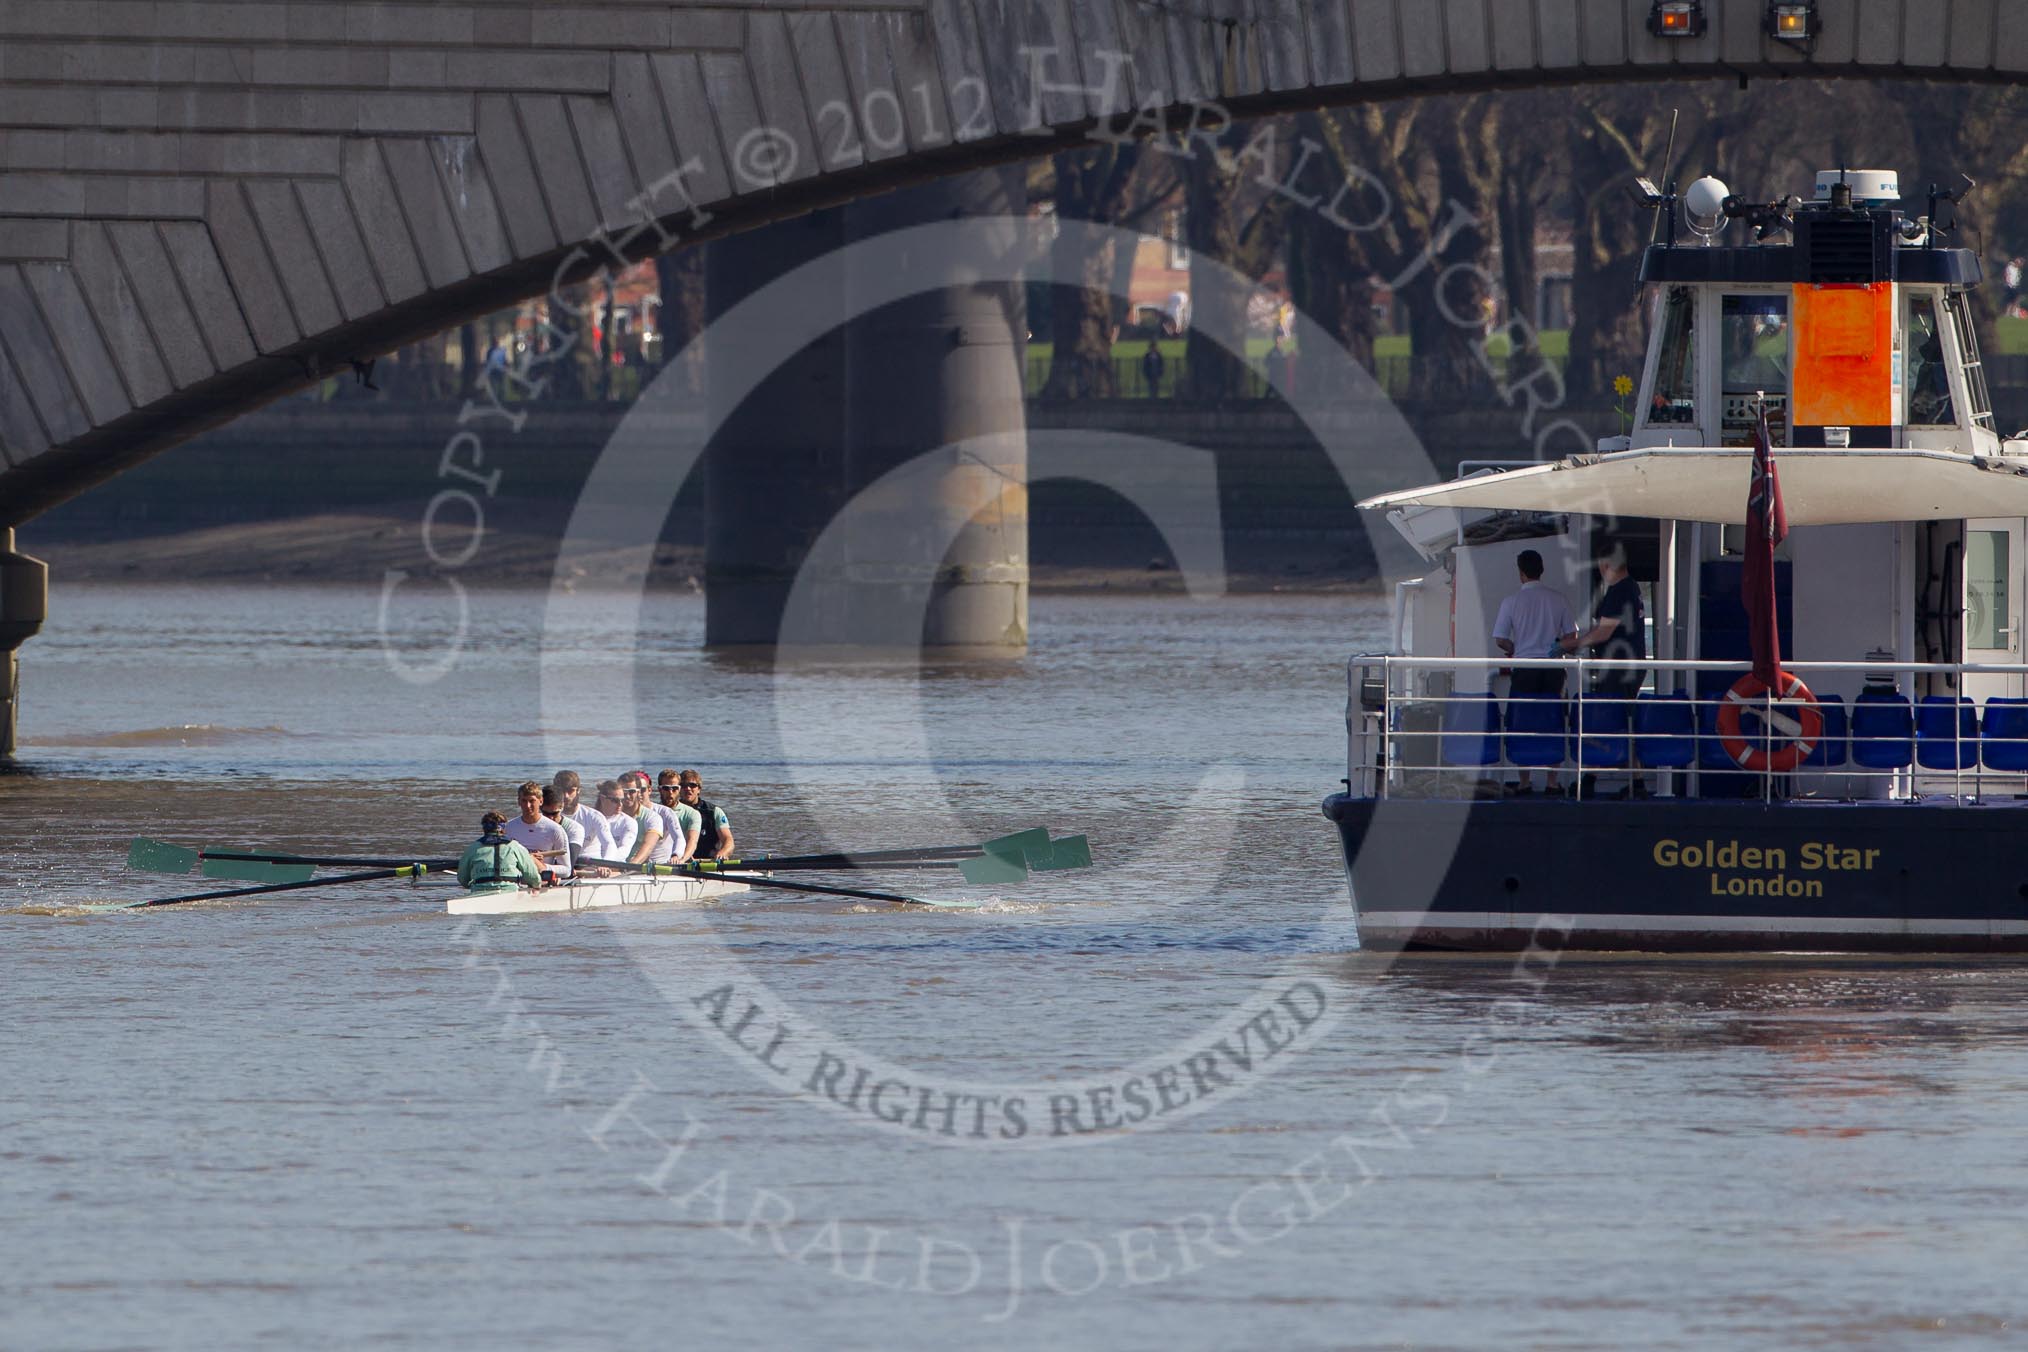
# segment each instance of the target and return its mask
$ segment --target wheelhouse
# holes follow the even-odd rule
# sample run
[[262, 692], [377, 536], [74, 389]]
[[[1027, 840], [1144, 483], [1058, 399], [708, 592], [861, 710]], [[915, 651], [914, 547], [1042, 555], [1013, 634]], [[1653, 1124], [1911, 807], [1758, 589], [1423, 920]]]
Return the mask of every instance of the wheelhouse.
[[[1460, 770], [1441, 791], [1469, 796], [1516, 764], [1504, 752], [1479, 766], [1447, 765], [1441, 734], [1502, 717], [1503, 666], [1491, 636], [1499, 603], [1517, 587], [1516, 557], [1533, 548], [1583, 624], [1597, 583], [1590, 563], [1601, 540], [1621, 543], [1645, 601], [1648, 629], [1640, 704], [1623, 712], [1628, 735], [1645, 722], [1675, 728], [1686, 715], [1665, 702], [1688, 701], [1692, 751], [1657, 750], [1666, 765], [1644, 765], [1637, 739], [1617, 769], [1666, 771], [1653, 786], [1663, 796], [1880, 798], [1934, 792], [1913, 731], [1942, 717], [1954, 744], [1970, 735], [1974, 768], [1989, 714], [2027, 696], [2020, 640], [2028, 591], [2028, 441], [1997, 434], [1969, 302], [1981, 268], [1971, 251], [1945, 245], [1933, 217], [1905, 215], [1892, 173], [1832, 171], [1819, 176], [1815, 200], [1746, 205], [1709, 178], [1686, 194], [1691, 239], [1657, 241], [1642, 262], [1652, 333], [1625, 433], [1565, 462], [1480, 468], [1459, 479], [1371, 499], [1431, 566], [1397, 589], [1395, 659], [1355, 674], [1353, 775], [1384, 795], [1390, 766]], [[1747, 777], [1719, 727], [1727, 695], [1751, 655], [1741, 589], [1746, 505], [1758, 410], [1766, 409], [1791, 530], [1775, 556], [1783, 663], [1801, 673], [1823, 707], [1823, 727], [1790, 775]], [[1892, 750], [1865, 747], [1866, 765], [1853, 766], [1854, 722], [1896, 733]], [[1584, 755], [1583, 710], [1567, 710], [1568, 763]], [[2018, 765], [2001, 752], [1992, 773], [2024, 793]], [[1947, 791], [1956, 793], [1965, 752], [1958, 750]], [[1749, 719], [1749, 739], [1773, 735]]]

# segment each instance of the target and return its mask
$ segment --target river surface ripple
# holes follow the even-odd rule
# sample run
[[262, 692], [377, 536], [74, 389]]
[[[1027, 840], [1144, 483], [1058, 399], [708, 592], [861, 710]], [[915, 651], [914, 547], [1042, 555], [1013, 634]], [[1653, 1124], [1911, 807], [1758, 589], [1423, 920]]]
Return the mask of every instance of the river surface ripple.
[[[13, 1348], [1209, 1347], [1937, 1347], [2011, 1344], [2024, 1314], [2028, 1018], [2017, 964], [1807, 960], [1375, 960], [1357, 953], [1332, 836], [1316, 805], [1342, 774], [1343, 657], [1385, 645], [1385, 605], [1351, 598], [1037, 599], [1028, 660], [913, 670], [844, 663], [792, 672], [700, 653], [701, 603], [651, 597], [637, 652], [609, 658], [595, 598], [568, 609], [558, 681], [628, 662], [629, 708], [589, 699], [545, 724], [536, 676], [542, 595], [474, 592], [467, 641], [434, 683], [402, 679], [443, 656], [455, 611], [381, 637], [377, 593], [341, 588], [60, 588], [48, 630], [24, 650], [23, 772], [2, 779], [8, 1051], [0, 1084], [0, 1347]], [[381, 884], [101, 917], [65, 907], [196, 889], [121, 866], [129, 837], [401, 856], [451, 853], [516, 782], [566, 765], [599, 773], [696, 764], [749, 848], [867, 847], [973, 839], [1034, 824], [1090, 833], [1098, 868], [1035, 878], [971, 916], [758, 896], [698, 909], [452, 921], [431, 889]], [[945, 1139], [934, 1094], [1035, 1087], [1013, 1144]], [[805, 1087], [822, 1053], [901, 1077], [898, 1125]], [[1282, 1014], [1237, 1037], [1196, 1090], [1186, 1056], [1251, 998], [1282, 995]], [[1131, 1129], [1095, 1130], [1090, 1085], [1133, 1080], [1163, 1108]], [[964, 1100], [955, 1131], [1012, 1129], [1009, 1111]], [[742, 983], [714, 1027], [710, 980], [731, 969]], [[768, 1030], [784, 1025], [789, 1078], [761, 1063]], [[862, 882], [957, 893], [945, 880], [900, 873]], [[1084, 1095], [1068, 1123], [1046, 1101], [1058, 1085]], [[1282, 1047], [1320, 1001], [1332, 1017]], [[750, 993], [767, 1014], [732, 1035]]]

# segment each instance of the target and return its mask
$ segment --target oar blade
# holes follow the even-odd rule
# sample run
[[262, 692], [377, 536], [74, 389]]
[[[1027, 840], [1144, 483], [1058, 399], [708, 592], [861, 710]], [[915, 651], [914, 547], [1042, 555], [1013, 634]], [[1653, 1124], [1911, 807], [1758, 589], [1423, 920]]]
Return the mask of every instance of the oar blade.
[[1047, 828], [1037, 827], [983, 842], [979, 848], [988, 854], [1024, 860], [1037, 854], [1045, 856], [1050, 852], [1050, 838]]
[[1024, 882], [1029, 874], [1024, 855], [1018, 852], [1011, 856], [990, 849], [977, 858], [963, 861], [958, 865], [966, 883], [977, 885], [992, 885]]
[[987, 903], [978, 900], [935, 898], [910, 897], [906, 900], [912, 905], [945, 910], [975, 910], [983, 908]]
[[308, 864], [279, 864], [244, 858], [216, 858], [207, 853], [202, 860], [202, 875], [211, 878], [246, 881], [257, 883], [291, 883], [309, 881], [315, 874], [315, 866]]
[[199, 861], [199, 853], [194, 850], [146, 838], [134, 838], [127, 859], [128, 867], [139, 870], [167, 873], [188, 873]]
[[1030, 868], [1039, 871], [1055, 871], [1091, 867], [1092, 857], [1087, 836], [1081, 834], [1053, 840], [1045, 857], [1030, 854], [1027, 861]]

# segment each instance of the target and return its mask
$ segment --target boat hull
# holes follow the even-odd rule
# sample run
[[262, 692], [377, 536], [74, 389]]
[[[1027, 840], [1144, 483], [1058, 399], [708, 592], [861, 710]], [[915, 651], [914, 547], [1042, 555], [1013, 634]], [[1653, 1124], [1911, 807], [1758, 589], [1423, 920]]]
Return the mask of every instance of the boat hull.
[[1672, 799], [1624, 802], [1515, 800], [1474, 803], [1362, 799], [1333, 794], [1323, 806], [1339, 833], [1365, 948], [1513, 951], [1529, 948], [1679, 952], [2028, 952], [2028, 807], [1943, 807], [1914, 804], [1761, 804]]
[[748, 884], [725, 879], [689, 877], [634, 877], [590, 879], [550, 887], [538, 892], [527, 891], [469, 893], [450, 898], [445, 908], [452, 915], [496, 915], [561, 912], [678, 902], [694, 903], [750, 891]]

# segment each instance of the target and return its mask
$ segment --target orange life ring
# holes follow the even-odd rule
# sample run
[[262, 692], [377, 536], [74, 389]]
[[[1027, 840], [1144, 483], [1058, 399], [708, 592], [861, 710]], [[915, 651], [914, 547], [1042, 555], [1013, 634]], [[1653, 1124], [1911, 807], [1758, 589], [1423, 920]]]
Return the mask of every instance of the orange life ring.
[[1735, 763], [1750, 771], [1779, 773], [1793, 770], [1811, 753], [1822, 734], [1823, 722], [1820, 705], [1805, 683], [1790, 672], [1781, 672], [1782, 689], [1775, 698], [1780, 702], [1801, 701], [1796, 731], [1785, 744], [1776, 749], [1749, 746], [1741, 727], [1741, 715], [1769, 694], [1769, 686], [1750, 673], [1738, 680], [1728, 691], [1718, 711], [1717, 726], [1724, 748]]

